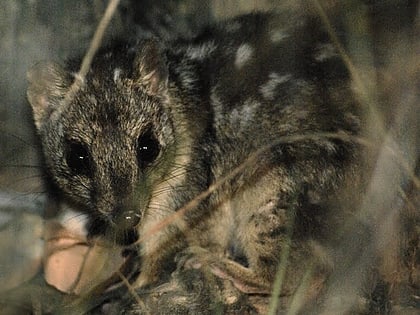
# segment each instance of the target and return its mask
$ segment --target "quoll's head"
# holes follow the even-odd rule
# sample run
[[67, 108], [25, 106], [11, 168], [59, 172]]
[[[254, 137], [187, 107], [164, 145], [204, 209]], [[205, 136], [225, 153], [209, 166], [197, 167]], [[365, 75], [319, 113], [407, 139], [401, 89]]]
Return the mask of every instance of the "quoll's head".
[[90, 234], [97, 234], [109, 229], [125, 233], [139, 224], [142, 216], [150, 201], [153, 186], [164, 178], [170, 163], [171, 149], [175, 138], [170, 117], [164, 105], [166, 96], [167, 80], [166, 65], [157, 42], [150, 41], [134, 49], [122, 44], [98, 54], [80, 88], [73, 95], [69, 94], [80, 62], [71, 62], [66, 68], [53, 63], [41, 63], [32, 68], [28, 74], [29, 81], [28, 98], [33, 110], [34, 121], [41, 139], [47, 169], [66, 200], [76, 207], [90, 214]]

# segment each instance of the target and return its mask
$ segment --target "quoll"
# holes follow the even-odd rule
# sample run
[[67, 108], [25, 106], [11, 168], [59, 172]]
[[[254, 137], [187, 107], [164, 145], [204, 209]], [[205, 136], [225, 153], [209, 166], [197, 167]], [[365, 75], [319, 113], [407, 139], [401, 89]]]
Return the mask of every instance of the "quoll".
[[[195, 38], [164, 42], [155, 38], [141, 39], [134, 43], [120, 42], [103, 49], [96, 55], [80, 89], [69, 99], [68, 93], [80, 64], [77, 60], [62, 65], [46, 62], [36, 65], [29, 73], [28, 98], [32, 106], [34, 119], [42, 144], [47, 172], [62, 202], [86, 214], [88, 236], [103, 236], [125, 244], [140, 238], [138, 245], [141, 258], [140, 274], [134, 285], [139, 288], [158, 281], [174, 263], [174, 255], [186, 249], [202, 266], [207, 265], [216, 275], [230, 280], [241, 291], [249, 293], [269, 293], [281, 259], [282, 248], [291, 247], [283, 294], [294, 291], [309, 264], [321, 275], [331, 267], [327, 243], [332, 240], [345, 207], [338, 201], [348, 185], [356, 186], [356, 181], [360, 148], [351, 138], [361, 133], [360, 107], [352, 90], [350, 74], [320, 18], [306, 13], [293, 17], [286, 13], [251, 13], [207, 28]], [[149, 233], [163, 220], [188, 204], [190, 208], [174, 221]], [[207, 191], [200, 200], [194, 198]]]

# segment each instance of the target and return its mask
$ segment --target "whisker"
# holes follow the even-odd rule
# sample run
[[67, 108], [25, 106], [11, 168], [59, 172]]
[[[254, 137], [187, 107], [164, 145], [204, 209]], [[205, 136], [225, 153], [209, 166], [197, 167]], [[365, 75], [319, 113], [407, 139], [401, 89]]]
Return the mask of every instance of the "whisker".
[[19, 168], [38, 169], [42, 169], [42, 166], [40, 165], [22, 164], [2, 164], [1, 166], [0, 164], [0, 169], [7, 168]]
[[166, 205], [158, 204], [160, 205], [156, 205], [150, 206], [148, 207], [148, 211], [153, 211], [155, 213], [165, 213], [163, 214], [173, 213], [173, 208], [170, 207]]
[[21, 142], [27, 146], [29, 146], [36, 149], [38, 148], [35, 144], [29, 141], [23, 139], [23, 137], [19, 135], [17, 135], [13, 133], [6, 131], [2, 130], [3, 134], [20, 141]]
[[78, 223], [82, 222], [86, 220], [87, 215], [86, 213], [78, 212], [74, 212], [74, 215], [72, 216], [66, 217], [66, 219], [61, 222], [66, 223], [68, 223], [72, 221], [74, 221]]
[[[35, 200], [44, 199], [47, 192], [48, 191], [42, 190], [29, 190], [29, 191], [21, 193], [22, 196], [33, 196]], [[39, 188], [41, 188], [40, 186]], [[40, 200], [42, 201], [44, 200]]]
[[25, 182], [25, 181], [33, 179], [38, 179], [42, 177], [38, 174], [34, 174], [36, 175], [31, 175], [25, 176], [18, 178], [14, 178], [13, 183], [13, 184]]
[[43, 205], [45, 201], [45, 195], [39, 194], [40, 193], [28, 192], [23, 193], [17, 192], [0, 192], [0, 208], [11, 208], [15, 211], [16, 210], [22, 210], [41, 215], [43, 209]]

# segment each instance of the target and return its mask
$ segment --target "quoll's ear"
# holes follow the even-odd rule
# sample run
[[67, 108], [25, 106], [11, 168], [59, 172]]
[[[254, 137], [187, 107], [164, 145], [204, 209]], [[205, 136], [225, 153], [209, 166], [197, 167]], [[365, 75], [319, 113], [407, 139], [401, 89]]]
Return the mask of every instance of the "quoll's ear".
[[167, 64], [162, 45], [155, 39], [149, 39], [141, 43], [141, 48], [136, 57], [135, 62], [135, 69], [137, 69], [137, 82], [145, 87], [148, 94], [152, 95], [156, 95], [165, 90], [167, 86], [168, 74]]
[[31, 68], [27, 74], [29, 85], [28, 84], [27, 96], [33, 110], [33, 114], [36, 127], [40, 129], [45, 122], [60, 105], [60, 103], [64, 98], [71, 83], [70, 76], [62, 67], [57, 64], [50, 62], [40, 62]]

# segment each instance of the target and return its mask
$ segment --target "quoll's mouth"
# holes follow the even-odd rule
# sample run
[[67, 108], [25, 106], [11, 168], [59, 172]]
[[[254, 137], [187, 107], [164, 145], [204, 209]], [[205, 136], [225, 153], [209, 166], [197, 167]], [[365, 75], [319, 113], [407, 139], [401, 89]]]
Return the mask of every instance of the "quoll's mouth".
[[131, 245], [131, 244], [135, 243], [138, 239], [138, 234], [136, 229], [132, 228], [132, 229], [121, 230], [119, 229], [115, 235], [115, 242], [120, 245], [125, 246]]

